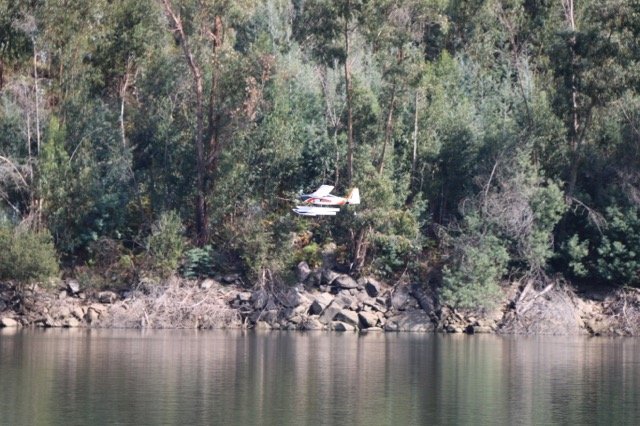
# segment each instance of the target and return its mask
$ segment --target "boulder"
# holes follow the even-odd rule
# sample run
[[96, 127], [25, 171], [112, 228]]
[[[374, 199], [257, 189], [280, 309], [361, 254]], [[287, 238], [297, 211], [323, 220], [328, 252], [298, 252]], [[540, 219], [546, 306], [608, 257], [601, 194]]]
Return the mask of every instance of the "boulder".
[[378, 322], [378, 316], [374, 313], [362, 311], [358, 313], [359, 322], [361, 326], [361, 328], [365, 329], [368, 328], [375, 327]]
[[390, 300], [391, 307], [397, 310], [404, 310], [408, 304], [410, 296], [409, 295], [409, 289], [405, 286], [397, 286], [392, 293]]
[[306, 297], [300, 294], [297, 288], [290, 288], [285, 291], [280, 300], [283, 305], [287, 307], [296, 307], [303, 303], [307, 301]]
[[357, 299], [353, 297], [348, 293], [341, 293], [334, 298], [334, 303], [338, 304], [340, 306], [345, 309], [353, 308], [357, 306]]
[[98, 299], [101, 303], [105, 304], [109, 304], [114, 303], [116, 299], [117, 301], [117, 296], [114, 292], [110, 291], [103, 291], [98, 294]]
[[322, 272], [322, 277], [321, 284], [330, 285], [332, 285], [335, 279], [336, 280], [340, 275], [340, 274], [329, 269], [324, 269]]
[[384, 331], [384, 329], [380, 327], [368, 327], [370, 328], [362, 329], [360, 331], [365, 333], [368, 332], [379, 332]]
[[85, 315], [84, 319], [89, 323], [93, 323], [99, 319], [100, 315], [101, 314], [97, 311], [93, 309], [89, 309]]
[[330, 322], [334, 320], [335, 316], [340, 312], [342, 311], [342, 308], [338, 305], [334, 303], [333, 303], [326, 307], [325, 309], [322, 313], [319, 318], [319, 321], [325, 324], [329, 324]]
[[307, 278], [306, 282], [310, 285], [313, 286], [320, 286], [322, 283], [322, 271], [320, 270], [313, 270]]
[[269, 296], [266, 290], [262, 289], [258, 289], [251, 294], [250, 300], [253, 305], [253, 308], [257, 310], [262, 310], [266, 306], [269, 299]]
[[254, 329], [259, 330], [271, 330], [272, 328], [270, 324], [265, 321], [257, 321], [254, 327]]
[[352, 325], [355, 327], [357, 327], [359, 320], [358, 314], [356, 312], [344, 309], [336, 314], [333, 319], [337, 321]]
[[307, 318], [301, 325], [301, 329], [304, 330], [323, 330], [325, 327], [325, 325], [315, 318]]
[[0, 327], [5, 327], [10, 328], [17, 327], [20, 325], [19, 324], [15, 319], [7, 317], [4, 317], [0, 319]]
[[207, 278], [202, 281], [199, 286], [201, 290], [208, 290], [212, 288], [216, 283], [216, 281], [210, 278]]
[[311, 273], [311, 269], [307, 263], [308, 262], [302, 261], [296, 266], [296, 275], [297, 279], [299, 282], [303, 282], [307, 280]]
[[70, 316], [71, 314], [71, 310], [66, 306], [62, 306], [58, 311], [57, 318], [62, 319], [64, 319]]
[[107, 307], [103, 306], [104, 305], [94, 303], [89, 306], [89, 310], [94, 310], [96, 313], [101, 314], [105, 313], [107, 311]]
[[373, 298], [377, 297], [380, 293], [380, 289], [381, 287], [380, 283], [376, 280], [372, 278], [367, 278], [364, 286], [365, 290], [369, 296]]
[[63, 328], [64, 327], [69, 328], [74, 328], [79, 326], [81, 324], [80, 323], [76, 318], [72, 317], [71, 317], [63, 320], [61, 324]]
[[333, 285], [339, 286], [340, 288], [347, 289], [353, 289], [358, 288], [358, 285], [356, 280], [355, 280], [351, 277], [349, 275], [343, 274], [344, 275], [340, 275], [333, 281]]
[[477, 334], [492, 333], [493, 331], [491, 327], [483, 325], [475, 325], [477, 326], [473, 326], [472, 329], [473, 334]]
[[312, 315], [320, 315], [329, 304], [333, 301], [334, 297], [329, 294], [325, 293], [319, 293], [314, 299], [309, 308], [309, 313]]
[[403, 312], [388, 319], [384, 327], [386, 331], [399, 331], [422, 332], [432, 332], [435, 330], [435, 326], [428, 315], [421, 311], [415, 310], [417, 311], [409, 311]]
[[72, 311], [71, 313], [76, 319], [81, 320], [83, 319], [86, 313], [86, 308], [82, 307], [75, 307]]
[[67, 289], [69, 293], [74, 295], [80, 292], [80, 284], [77, 280], [73, 279], [69, 279], [68, 281], [67, 279]]
[[436, 298], [431, 292], [426, 289], [420, 284], [414, 284], [411, 288], [411, 295], [417, 300], [420, 307], [428, 314], [433, 314], [434, 316], [437, 309], [437, 305]]
[[252, 298], [252, 293], [250, 292], [239, 292], [236, 297], [237, 300], [241, 302], [250, 302]]
[[235, 282], [240, 280], [240, 274], [236, 273], [232, 273], [230, 274], [225, 275], [222, 277], [222, 281], [227, 284], [230, 284], [235, 283]]
[[332, 321], [330, 325], [330, 329], [334, 331], [346, 332], [347, 331], [355, 331], [356, 328], [353, 325], [349, 324], [339, 321]]

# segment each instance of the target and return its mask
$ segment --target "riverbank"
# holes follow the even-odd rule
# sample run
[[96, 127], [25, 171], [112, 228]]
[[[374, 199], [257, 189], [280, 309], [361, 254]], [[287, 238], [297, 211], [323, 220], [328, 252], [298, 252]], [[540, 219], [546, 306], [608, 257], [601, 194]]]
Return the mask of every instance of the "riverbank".
[[640, 336], [640, 290], [578, 291], [566, 284], [555, 282], [539, 290], [532, 282], [504, 284], [502, 300], [492, 310], [476, 311], [463, 311], [440, 305], [435, 292], [429, 286], [401, 282], [391, 285], [368, 276], [357, 279], [331, 270], [311, 270], [303, 264], [297, 272], [299, 283], [294, 286], [266, 286], [249, 289], [244, 286], [237, 275], [222, 276], [217, 279], [191, 280], [172, 278], [162, 285], [142, 283], [136, 289], [121, 292], [86, 290], [75, 280], [69, 280], [55, 290], [34, 286], [19, 291], [9, 284], [0, 284], [0, 326], [131, 328], [252, 328], [270, 330], [320, 330], [378, 332], [388, 331], [470, 333], [589, 335]]

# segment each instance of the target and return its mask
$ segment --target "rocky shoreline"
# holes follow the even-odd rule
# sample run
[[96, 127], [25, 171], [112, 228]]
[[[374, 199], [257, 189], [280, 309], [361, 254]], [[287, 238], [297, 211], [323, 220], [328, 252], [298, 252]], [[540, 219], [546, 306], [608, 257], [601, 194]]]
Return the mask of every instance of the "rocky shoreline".
[[414, 332], [587, 335], [640, 336], [640, 291], [633, 289], [616, 289], [603, 294], [594, 291], [579, 293], [566, 284], [556, 282], [538, 290], [533, 282], [504, 284], [502, 302], [491, 311], [461, 311], [439, 303], [436, 292], [426, 284], [398, 282], [393, 286], [368, 276], [356, 279], [329, 269], [312, 270], [305, 264], [300, 264], [297, 271], [299, 283], [294, 286], [265, 286], [247, 289], [235, 274], [197, 281], [172, 278], [163, 285], [143, 283], [133, 290], [123, 292], [82, 290], [81, 284], [74, 280], [67, 280], [62, 287], [52, 290], [34, 286], [18, 291], [9, 284], [0, 284], [0, 327], [181, 328], [251, 328], [267, 330], [328, 330], [348, 332]]

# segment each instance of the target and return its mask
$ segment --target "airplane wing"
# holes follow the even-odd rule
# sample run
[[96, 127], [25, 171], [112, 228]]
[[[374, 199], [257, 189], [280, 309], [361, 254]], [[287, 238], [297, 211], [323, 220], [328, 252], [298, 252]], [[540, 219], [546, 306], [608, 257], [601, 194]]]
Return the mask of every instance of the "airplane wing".
[[293, 211], [298, 214], [305, 216], [335, 216], [340, 209], [338, 208], [317, 207], [313, 206], [297, 206]]
[[335, 186], [327, 185], [321, 185], [316, 191], [308, 195], [311, 197], [322, 197], [326, 196], [330, 194], [334, 187]]

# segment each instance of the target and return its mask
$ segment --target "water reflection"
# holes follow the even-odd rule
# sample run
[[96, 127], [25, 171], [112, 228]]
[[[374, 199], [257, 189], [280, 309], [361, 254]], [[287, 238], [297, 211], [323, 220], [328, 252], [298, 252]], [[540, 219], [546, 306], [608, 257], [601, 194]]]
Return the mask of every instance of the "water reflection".
[[633, 424], [640, 414], [639, 340], [633, 339], [471, 336], [450, 336], [411, 334], [268, 333], [236, 332], [84, 330], [0, 330], [0, 424], [157, 424], [294, 425], [365, 424], [369, 425], [440, 424], [590, 424], [594, 423]]

